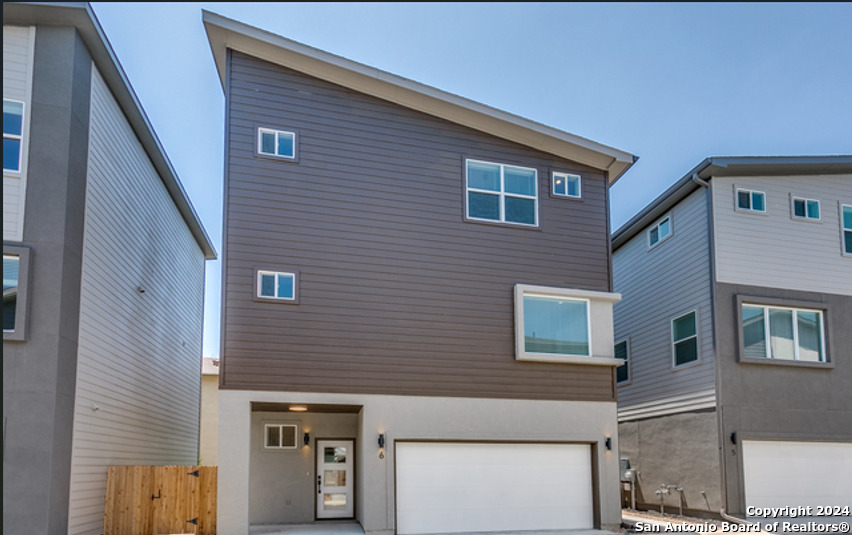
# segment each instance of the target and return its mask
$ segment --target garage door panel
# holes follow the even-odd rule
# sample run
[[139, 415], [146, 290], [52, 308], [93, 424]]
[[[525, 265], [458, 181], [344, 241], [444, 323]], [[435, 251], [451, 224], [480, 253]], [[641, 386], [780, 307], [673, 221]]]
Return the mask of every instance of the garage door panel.
[[744, 486], [746, 505], [756, 507], [829, 506], [847, 506], [852, 495], [852, 443], [826, 442], [766, 441], [744, 440], [742, 445]]
[[400, 534], [408, 534], [546, 529], [587, 529], [593, 525], [593, 509], [591, 475], [591, 448], [587, 445], [539, 444], [406, 443], [397, 443], [396, 457], [397, 503], [397, 529]]

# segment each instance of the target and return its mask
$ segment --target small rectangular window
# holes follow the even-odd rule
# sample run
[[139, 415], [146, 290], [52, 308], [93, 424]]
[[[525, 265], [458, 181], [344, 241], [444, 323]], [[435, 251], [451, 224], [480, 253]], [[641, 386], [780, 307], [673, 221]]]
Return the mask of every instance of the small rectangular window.
[[672, 320], [671, 326], [673, 353], [673, 362], [675, 367], [690, 363], [698, 360], [697, 315], [695, 310], [691, 312], [678, 317]]
[[739, 211], [765, 213], [766, 209], [765, 204], [765, 195], [763, 192], [744, 189], [736, 189], [737, 209]]
[[780, 360], [815, 362], [825, 362], [823, 312], [819, 310], [757, 305], [744, 303], [742, 307], [742, 335], [744, 356], [748, 358], [762, 358]]
[[9, 255], [3, 254], [3, 328], [4, 332], [15, 332], [19, 279], [19, 266], [20, 264], [18, 255]]
[[264, 429], [264, 447], [267, 449], [295, 449], [298, 447], [297, 436], [297, 425], [293, 424], [265, 424]]
[[820, 220], [820, 205], [818, 200], [793, 197], [792, 200], [792, 214], [794, 218], [810, 220]]
[[3, 328], [4, 340], [22, 341], [26, 340], [27, 307], [29, 280], [29, 264], [31, 256], [30, 249], [26, 247], [4, 245], [3, 250]]
[[629, 348], [627, 339], [615, 344], [614, 353], [615, 358], [621, 359], [625, 362], [616, 368], [617, 381], [619, 383], [623, 383], [629, 381]]
[[841, 205], [841, 227], [842, 249], [845, 254], [852, 255], [852, 205]]
[[554, 196], [574, 198], [581, 198], [581, 177], [577, 175], [565, 173], [554, 172], [552, 175], [552, 192]]
[[21, 168], [23, 133], [24, 103], [12, 100], [3, 99], [3, 167], [4, 171], [20, 172]]
[[297, 277], [295, 273], [265, 271], [257, 270], [257, 298], [290, 301], [295, 301], [297, 292]]
[[472, 160], [466, 160], [465, 184], [466, 204], [466, 218], [473, 220], [490, 221], [530, 226], [538, 226], [537, 170], [529, 168]]
[[291, 160], [295, 159], [296, 155], [296, 134], [293, 132], [273, 130], [264, 128], [258, 128], [258, 152], [263, 155], [283, 158]]
[[671, 220], [669, 216], [666, 216], [651, 227], [648, 232], [648, 239], [649, 247], [653, 247], [662, 241], [668, 238], [671, 234]]

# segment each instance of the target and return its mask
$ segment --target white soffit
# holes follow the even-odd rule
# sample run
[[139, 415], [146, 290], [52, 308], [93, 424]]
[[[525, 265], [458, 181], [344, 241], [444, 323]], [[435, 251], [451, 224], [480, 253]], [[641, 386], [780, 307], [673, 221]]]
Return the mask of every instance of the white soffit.
[[320, 50], [212, 13], [204, 11], [203, 18], [211, 48], [223, 87], [225, 82], [226, 52], [228, 48], [391, 102], [585, 165], [608, 173], [609, 183], [615, 182], [637, 159], [632, 154], [550, 127], [490, 107]]

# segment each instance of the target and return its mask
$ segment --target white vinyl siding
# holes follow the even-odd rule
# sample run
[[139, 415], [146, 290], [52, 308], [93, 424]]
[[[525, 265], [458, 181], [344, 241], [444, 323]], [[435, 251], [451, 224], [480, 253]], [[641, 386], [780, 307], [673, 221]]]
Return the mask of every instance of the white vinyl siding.
[[[706, 358], [713, 354], [711, 282], [706, 189], [698, 188], [669, 212], [670, 219], [677, 224], [677, 232], [672, 233], [663, 246], [648, 249], [647, 228], [639, 233], [613, 253], [613, 290], [622, 295], [622, 300], [613, 305], [615, 340], [630, 339], [630, 383], [618, 385], [618, 407], [620, 420], [715, 406], [715, 383], [714, 358]], [[673, 369], [671, 320], [693, 310], [697, 311], [698, 362]], [[728, 201], [730, 205], [731, 195], [728, 189]]]
[[195, 465], [197, 461], [204, 267], [204, 256], [142, 146], [99, 73], [93, 65], [87, 191], [81, 283], [80, 317], [69, 519], [69, 534], [98, 534], [102, 532], [106, 473], [108, 465]]
[[20, 166], [20, 172], [4, 172], [3, 183], [3, 241], [22, 241], [26, 185], [26, 171], [31, 93], [35, 32], [35, 27], [3, 26], [3, 98], [23, 103], [24, 114], [23, 121], [23, 133]]
[[[839, 205], [852, 203], [852, 175], [835, 175], [767, 177], [715, 177], [710, 181], [713, 192], [716, 282], [835, 294], [852, 295], [852, 271], [849, 260], [838, 248], [838, 230], [841, 226]], [[766, 217], [748, 218], [748, 224], [744, 226], [742, 215], [736, 211], [730, 197], [733, 185], [766, 192]], [[791, 197], [820, 200], [820, 224], [804, 224], [805, 220], [791, 217]]]

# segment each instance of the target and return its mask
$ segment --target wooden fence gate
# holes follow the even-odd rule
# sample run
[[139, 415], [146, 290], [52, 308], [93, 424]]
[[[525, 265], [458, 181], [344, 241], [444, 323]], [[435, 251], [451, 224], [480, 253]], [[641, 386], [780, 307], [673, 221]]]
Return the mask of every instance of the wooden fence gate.
[[217, 466], [110, 466], [108, 470], [104, 522], [104, 535], [161, 535], [170, 534], [216, 535]]

